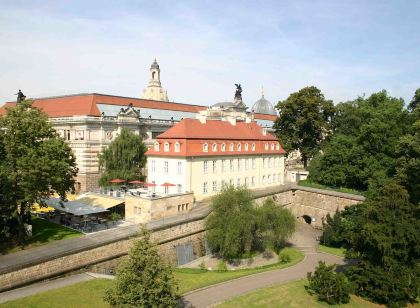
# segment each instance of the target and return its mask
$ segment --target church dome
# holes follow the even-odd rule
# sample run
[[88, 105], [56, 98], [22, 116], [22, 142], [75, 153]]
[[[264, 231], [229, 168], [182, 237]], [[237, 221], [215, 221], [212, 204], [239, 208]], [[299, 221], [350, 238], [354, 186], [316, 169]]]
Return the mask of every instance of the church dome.
[[277, 115], [277, 114], [273, 106], [269, 101], [264, 98], [264, 94], [262, 92], [262, 97], [257, 101], [254, 104], [252, 108], [253, 112], [258, 113], [264, 114]]

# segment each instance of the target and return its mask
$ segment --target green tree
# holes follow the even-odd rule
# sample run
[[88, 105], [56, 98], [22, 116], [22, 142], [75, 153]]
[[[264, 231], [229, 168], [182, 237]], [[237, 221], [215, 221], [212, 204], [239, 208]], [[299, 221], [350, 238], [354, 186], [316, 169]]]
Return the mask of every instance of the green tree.
[[127, 129], [122, 129], [118, 137], [100, 154], [99, 159], [100, 166], [102, 173], [99, 184], [103, 186], [109, 185], [109, 181], [113, 179], [120, 178], [127, 180], [133, 180], [141, 178], [141, 169], [145, 166], [146, 160], [145, 153], [147, 149], [143, 143], [141, 136], [139, 136]]
[[16, 239], [23, 243], [26, 235], [25, 224], [30, 224], [31, 220], [30, 210], [32, 205], [36, 202], [40, 203], [54, 193], [58, 193], [64, 199], [67, 191], [74, 190], [75, 177], [77, 173], [74, 155], [63, 139], [59, 137], [48, 121], [47, 115], [37, 108], [32, 107], [31, 101], [24, 101], [15, 107], [7, 109], [7, 115], [0, 118], [0, 234], [3, 238]]
[[261, 236], [263, 248], [272, 248], [276, 249], [284, 246], [286, 239], [290, 237], [295, 232], [296, 226], [296, 220], [293, 214], [288, 209], [279, 207], [272, 199], [266, 199], [261, 207], [257, 208], [258, 224], [257, 223], [258, 232]]
[[255, 234], [257, 226], [256, 219], [256, 211], [254, 207], [253, 199], [250, 191], [242, 187], [236, 188], [232, 186], [226, 186], [220, 193], [213, 197], [211, 204], [213, 212], [206, 220], [207, 238], [209, 246], [222, 257], [228, 259], [234, 259], [239, 258], [243, 253], [251, 252], [255, 239]]
[[409, 197], [407, 191], [397, 183], [388, 183], [379, 193], [376, 197], [366, 201], [360, 214], [364, 223], [353, 230], [352, 240], [348, 254], [357, 258], [357, 264], [353, 266], [346, 272], [349, 278], [356, 286], [356, 293], [379, 303], [386, 304], [391, 307], [400, 307], [412, 302], [419, 296], [420, 284], [420, 268], [419, 264], [420, 252], [420, 221], [419, 216], [420, 212], [419, 205], [415, 205], [409, 202]]
[[391, 177], [395, 176], [397, 157], [398, 159], [397, 149], [399, 138], [404, 135], [411, 123], [411, 118], [404, 108], [404, 100], [388, 96], [387, 91], [382, 91], [365, 98], [359, 98], [352, 102], [337, 105], [337, 113], [333, 119], [334, 131], [330, 141], [323, 147], [322, 152], [318, 154], [311, 163], [309, 180], [330, 186], [342, 186], [359, 190], [368, 190], [372, 192], [379, 191], [375, 188], [383, 187]]
[[274, 128], [278, 137], [286, 151], [299, 150], [302, 156], [305, 168], [309, 159], [315, 155], [320, 149], [321, 143], [329, 133], [331, 129], [331, 120], [334, 113], [334, 107], [332, 101], [326, 100], [320, 90], [313, 86], [306, 87], [295, 93], [293, 93], [285, 100], [278, 103], [276, 107], [281, 114], [274, 124]]
[[416, 90], [414, 95], [413, 98], [409, 104], [408, 109], [412, 111], [413, 111], [419, 106], [420, 102], [420, 88]]
[[113, 307], [179, 307], [177, 291], [178, 287], [174, 278], [171, 266], [161, 261], [156, 245], [150, 241], [150, 233], [146, 228], [142, 228], [139, 235], [140, 237], [133, 245], [129, 252], [128, 257], [123, 260], [118, 268], [114, 287], [106, 291], [104, 299]]
[[334, 265], [327, 266], [324, 262], [320, 261], [317, 268], [315, 269], [314, 273], [310, 272], [307, 274], [308, 284], [305, 288], [311, 295], [316, 294], [318, 298], [318, 300], [327, 302], [328, 304], [332, 305], [344, 303], [348, 303], [350, 299], [350, 293], [352, 289], [352, 285], [351, 284], [343, 273], [336, 273]]

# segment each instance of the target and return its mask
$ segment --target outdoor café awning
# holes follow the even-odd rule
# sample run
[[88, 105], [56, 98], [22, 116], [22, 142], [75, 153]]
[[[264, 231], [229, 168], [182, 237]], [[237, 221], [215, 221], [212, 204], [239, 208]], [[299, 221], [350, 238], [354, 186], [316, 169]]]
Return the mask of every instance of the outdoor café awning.
[[76, 200], [78, 201], [92, 206], [99, 207], [104, 209], [108, 209], [110, 208], [118, 205], [124, 203], [124, 199], [120, 198], [116, 198], [92, 193], [88, 193], [83, 197]]
[[100, 213], [109, 211], [99, 207], [92, 206], [88, 204], [81, 202], [78, 200], [73, 201], [63, 202], [58, 198], [52, 198], [54, 197], [44, 200], [47, 205], [57, 210], [75, 215], [75, 216], [79, 216]]

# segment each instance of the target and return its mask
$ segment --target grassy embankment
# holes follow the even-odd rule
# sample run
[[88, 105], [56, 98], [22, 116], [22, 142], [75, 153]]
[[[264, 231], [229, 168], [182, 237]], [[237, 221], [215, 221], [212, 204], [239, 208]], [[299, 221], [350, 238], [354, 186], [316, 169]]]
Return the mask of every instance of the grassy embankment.
[[363, 196], [365, 192], [347, 188], [341, 187], [331, 187], [313, 182], [309, 180], [302, 180], [298, 182], [298, 185], [308, 187], [322, 189], [328, 190], [345, 193], [359, 195]]
[[[105, 307], [109, 306], [102, 300], [105, 289], [112, 286], [113, 281], [104, 279], [95, 279], [88, 281], [79, 283], [65, 287], [48, 291], [13, 301], [8, 302], [0, 305], [1, 308], [26, 307]], [[301, 252], [293, 248], [284, 248], [283, 252], [287, 252], [291, 259], [289, 263], [278, 263], [257, 268], [223, 272], [197, 269], [175, 269], [174, 274], [179, 283], [179, 290], [180, 294], [200, 288], [222, 282], [241, 277], [262, 272], [293, 266], [303, 260], [304, 256]]]
[[345, 256], [345, 253], [346, 249], [341, 247], [341, 248], [328, 247], [323, 245], [319, 245], [318, 248], [319, 251], [322, 252], [331, 254], [343, 257]]

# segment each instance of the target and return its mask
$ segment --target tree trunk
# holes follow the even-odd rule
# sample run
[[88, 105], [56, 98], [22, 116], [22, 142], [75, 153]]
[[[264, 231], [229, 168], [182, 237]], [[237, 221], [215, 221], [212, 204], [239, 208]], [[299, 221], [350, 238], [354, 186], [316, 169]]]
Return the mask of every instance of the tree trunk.
[[308, 158], [304, 155], [302, 155], [302, 158], [304, 166], [305, 172], [307, 169]]

